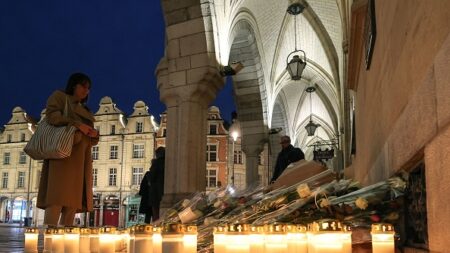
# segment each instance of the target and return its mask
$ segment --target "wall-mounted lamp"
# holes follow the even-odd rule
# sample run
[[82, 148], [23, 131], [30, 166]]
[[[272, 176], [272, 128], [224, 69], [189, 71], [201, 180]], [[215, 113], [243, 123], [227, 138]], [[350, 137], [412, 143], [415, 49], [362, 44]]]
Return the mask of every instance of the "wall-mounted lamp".
[[233, 62], [229, 65], [225, 66], [221, 66], [220, 69], [220, 74], [223, 76], [228, 76], [235, 75], [243, 69], [244, 67], [242, 63], [238, 61], [234, 61], [236, 62]]

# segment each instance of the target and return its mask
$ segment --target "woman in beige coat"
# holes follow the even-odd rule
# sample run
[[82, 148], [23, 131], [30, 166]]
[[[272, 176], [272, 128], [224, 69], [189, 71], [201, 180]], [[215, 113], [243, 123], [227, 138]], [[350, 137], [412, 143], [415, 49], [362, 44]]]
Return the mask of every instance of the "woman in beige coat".
[[[46, 119], [51, 125], [60, 126], [70, 125], [74, 126], [78, 129], [75, 133], [73, 146], [71, 156], [63, 159], [55, 159], [45, 160], [43, 165], [38, 194], [37, 207], [45, 210], [44, 224], [51, 226], [57, 226], [60, 215], [61, 215], [60, 225], [67, 226], [72, 226], [75, 214], [78, 212], [83, 212], [92, 211], [93, 204], [92, 181], [92, 166], [91, 147], [98, 143], [99, 134], [94, 128], [93, 123], [95, 120], [93, 115], [85, 105], [91, 86], [91, 81], [87, 75], [80, 73], [74, 73], [69, 79], [65, 91], [55, 91], [48, 99], [46, 109]], [[63, 115], [66, 103], [68, 103], [67, 117]]]

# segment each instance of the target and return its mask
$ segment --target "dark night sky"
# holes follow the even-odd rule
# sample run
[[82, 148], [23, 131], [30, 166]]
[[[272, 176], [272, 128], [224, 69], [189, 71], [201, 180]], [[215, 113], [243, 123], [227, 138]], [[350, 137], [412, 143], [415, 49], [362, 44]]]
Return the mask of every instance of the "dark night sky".
[[[95, 112], [102, 97], [110, 96], [120, 109], [129, 115], [136, 100], [143, 100], [149, 107], [149, 112], [159, 119], [159, 114], [165, 110], [165, 106], [159, 100], [159, 93], [156, 87], [155, 69], [164, 52], [164, 23], [159, 0], [135, 0], [131, 1], [113, 0], [45, 0], [41, 1], [31, 0], [0, 0], [0, 125], [6, 124], [10, 120], [12, 109], [16, 106], [20, 106], [37, 120], [47, 98], [54, 89], [64, 89], [68, 76], [73, 72], [85, 72], [91, 77], [93, 84], [88, 105]], [[232, 97], [231, 85], [227, 84], [213, 104], [221, 108], [222, 116], [229, 120], [231, 112], [234, 108]]]

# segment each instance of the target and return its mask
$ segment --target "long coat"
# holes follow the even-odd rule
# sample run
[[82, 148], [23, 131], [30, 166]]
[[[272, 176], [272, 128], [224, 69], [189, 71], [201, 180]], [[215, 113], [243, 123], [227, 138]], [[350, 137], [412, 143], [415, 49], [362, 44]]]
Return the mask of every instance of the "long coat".
[[[37, 203], [37, 207], [43, 209], [52, 205], [76, 208], [78, 212], [93, 211], [92, 174], [92, 165], [91, 146], [98, 144], [98, 138], [92, 138], [82, 134], [78, 129], [75, 133], [73, 146], [71, 156], [64, 159], [56, 159], [44, 160], [41, 175]], [[76, 102], [73, 96], [67, 95], [61, 91], [55, 91], [48, 99], [46, 109], [46, 115], [45, 120], [52, 125], [59, 126], [71, 125], [76, 126], [82, 123], [92, 126], [95, 119], [92, 113], [80, 103]], [[66, 103], [66, 99], [68, 103], [67, 117], [64, 116], [64, 110]]]
[[141, 213], [147, 213], [153, 207], [159, 207], [164, 191], [164, 174], [165, 158], [161, 157], [153, 160], [150, 170], [145, 174], [141, 182], [140, 188], [139, 195], [141, 195], [141, 201], [139, 211]]
[[295, 162], [299, 160], [304, 159], [304, 154], [300, 148], [296, 148], [291, 145], [290, 145], [283, 149], [282, 149], [278, 155], [275, 167], [271, 181], [272, 182], [273, 182], [279, 177], [289, 164]]

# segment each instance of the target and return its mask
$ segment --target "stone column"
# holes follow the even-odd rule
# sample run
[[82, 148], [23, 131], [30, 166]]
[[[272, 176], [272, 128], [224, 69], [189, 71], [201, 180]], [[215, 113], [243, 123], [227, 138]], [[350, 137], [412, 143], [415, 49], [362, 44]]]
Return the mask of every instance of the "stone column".
[[257, 139], [256, 144], [250, 144], [248, 139], [246, 140], [245, 138], [249, 138], [251, 142], [252, 141], [251, 137], [248, 137], [244, 136], [243, 139], [244, 141], [242, 145], [242, 149], [245, 154], [246, 176], [246, 188], [257, 183], [262, 183], [260, 182], [259, 181], [258, 168], [259, 162], [258, 164], [258, 159], [260, 154], [263, 150], [264, 146], [264, 139]]
[[[158, 84], [160, 92], [160, 97], [167, 107], [167, 126], [166, 149], [165, 178], [164, 195], [161, 207], [166, 208], [195, 192], [200, 191], [204, 191], [206, 186], [206, 154], [207, 110], [209, 105], [215, 97], [218, 90], [223, 84], [223, 79], [219, 74], [217, 69], [209, 67], [199, 68], [193, 70], [197, 78], [193, 78], [189, 83], [185, 81], [184, 83], [174, 77], [178, 73], [171, 73], [168, 69], [164, 59], [158, 67]], [[186, 70], [188, 77], [191, 70]]]

